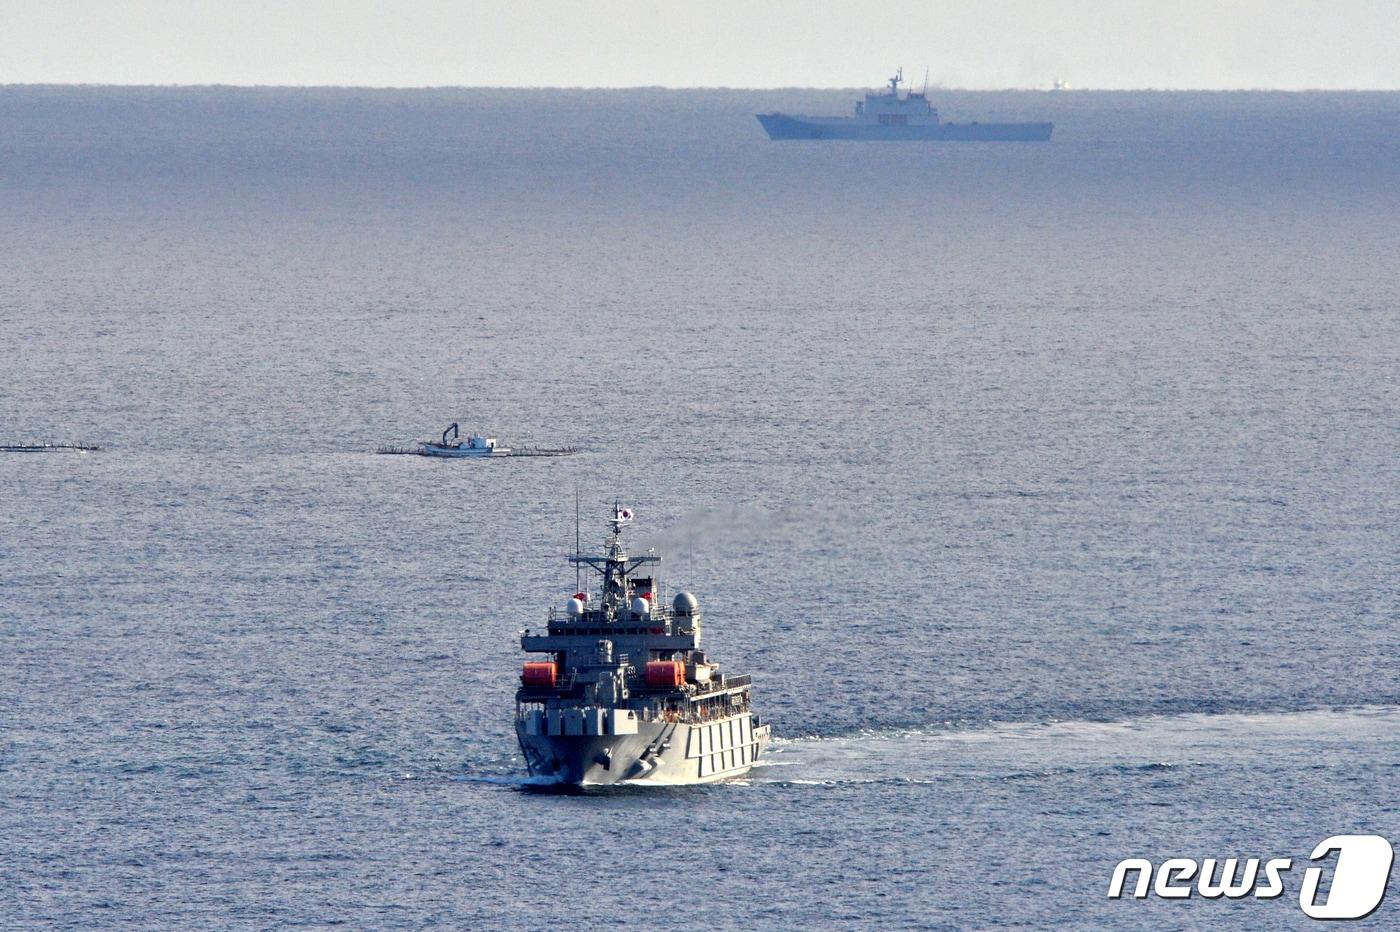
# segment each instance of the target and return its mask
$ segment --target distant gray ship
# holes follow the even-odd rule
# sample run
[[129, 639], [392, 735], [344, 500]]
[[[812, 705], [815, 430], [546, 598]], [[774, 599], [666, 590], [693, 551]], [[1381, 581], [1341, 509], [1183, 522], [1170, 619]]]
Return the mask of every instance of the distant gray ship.
[[741, 776], [753, 766], [769, 742], [770, 730], [750, 709], [751, 677], [726, 675], [700, 650], [701, 616], [697, 600], [689, 592], [678, 593], [668, 609], [658, 579], [637, 572], [661, 559], [653, 554], [628, 557], [621, 542], [621, 529], [633, 519], [630, 510], [615, 505], [603, 555], [572, 554], [570, 563], [596, 571], [602, 579], [600, 592], [577, 591], [560, 614], [551, 609], [546, 633], [522, 632], [521, 649], [548, 655], [548, 660], [525, 662], [517, 697], [516, 730], [529, 773], [573, 785], [631, 784], [670, 785], [714, 782]]
[[901, 98], [897, 88], [902, 79], [902, 69], [888, 81], [888, 91], [867, 94], [863, 102], [856, 102], [854, 117], [829, 117], [790, 115], [779, 113], [758, 114], [757, 118], [772, 140], [815, 140], [962, 141], [1049, 141], [1054, 125], [1048, 122], [1016, 123], [943, 123], [923, 92], [910, 92]]

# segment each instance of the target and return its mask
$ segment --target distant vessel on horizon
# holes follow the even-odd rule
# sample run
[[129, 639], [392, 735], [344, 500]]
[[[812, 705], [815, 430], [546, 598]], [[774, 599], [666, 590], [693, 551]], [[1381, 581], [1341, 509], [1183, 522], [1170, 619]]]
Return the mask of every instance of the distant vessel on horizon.
[[929, 104], [924, 91], [907, 93], [901, 98], [897, 87], [903, 80], [901, 68], [888, 82], [888, 90], [866, 94], [864, 101], [856, 103], [854, 117], [836, 117], [789, 115], [777, 112], [756, 115], [771, 140], [829, 140], [930, 141], [1049, 141], [1054, 125], [1048, 122], [1013, 123], [940, 123], [937, 110]]

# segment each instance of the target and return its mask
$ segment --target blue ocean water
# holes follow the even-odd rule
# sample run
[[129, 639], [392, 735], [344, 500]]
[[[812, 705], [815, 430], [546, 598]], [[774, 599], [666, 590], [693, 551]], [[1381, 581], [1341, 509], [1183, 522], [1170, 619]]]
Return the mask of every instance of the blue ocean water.
[[[1400, 616], [1400, 94], [931, 93], [946, 119], [1053, 119], [1050, 145], [769, 143], [751, 115], [759, 110], [842, 112], [855, 92], [114, 89], [0, 87], [0, 439], [90, 439], [100, 454], [0, 455], [0, 926], [174, 927], [897, 928], [1301, 926], [1296, 878], [1280, 901], [1109, 901], [1111, 868], [1124, 857], [1299, 857], [1332, 833], [1400, 835], [1397, 627]], [[770, 761], [743, 783], [681, 791], [554, 795], [527, 788], [510, 721], [520, 659], [516, 634], [571, 592], [574, 489], [596, 523], [615, 495], [638, 512], [637, 543], [661, 551], [667, 580], [700, 596], [711, 654], [756, 678], [756, 704], [778, 733]], [[576, 457], [458, 464], [372, 455], [376, 446], [431, 436], [453, 419], [517, 443], [582, 446]]]

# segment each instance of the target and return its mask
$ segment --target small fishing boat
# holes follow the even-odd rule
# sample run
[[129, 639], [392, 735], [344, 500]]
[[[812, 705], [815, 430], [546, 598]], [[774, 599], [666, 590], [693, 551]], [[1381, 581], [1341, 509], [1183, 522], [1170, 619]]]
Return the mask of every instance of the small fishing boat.
[[497, 439], [474, 434], [470, 435], [464, 440], [460, 439], [458, 423], [454, 422], [443, 433], [440, 442], [432, 441], [420, 441], [419, 445], [421, 454], [427, 456], [464, 458], [475, 457], [510, 456], [512, 451], [509, 447], [500, 446]]
[[447, 458], [553, 457], [570, 455], [579, 452], [577, 447], [550, 448], [526, 446], [511, 447], [502, 445], [497, 438], [473, 434], [462, 440], [459, 433], [459, 425], [454, 422], [443, 433], [439, 441], [417, 441], [413, 446], [399, 445], [381, 446], [375, 452], [379, 454], [411, 455]]

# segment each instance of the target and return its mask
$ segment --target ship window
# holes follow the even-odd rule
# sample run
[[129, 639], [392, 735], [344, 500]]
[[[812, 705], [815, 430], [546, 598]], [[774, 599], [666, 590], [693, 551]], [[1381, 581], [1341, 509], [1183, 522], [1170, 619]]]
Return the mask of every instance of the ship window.
[[901, 114], [879, 114], [879, 123], [883, 125], [907, 125], [907, 115]]

